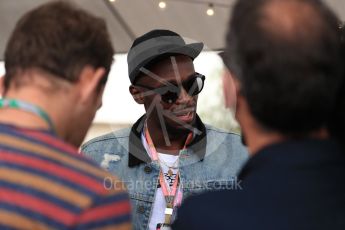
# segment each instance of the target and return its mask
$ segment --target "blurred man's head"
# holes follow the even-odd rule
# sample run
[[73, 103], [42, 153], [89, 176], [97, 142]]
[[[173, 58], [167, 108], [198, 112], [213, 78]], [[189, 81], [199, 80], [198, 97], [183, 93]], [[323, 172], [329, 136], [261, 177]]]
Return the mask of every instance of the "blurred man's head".
[[203, 44], [201, 43], [186, 44], [180, 35], [168, 30], [153, 30], [138, 38], [134, 42], [128, 56], [129, 74], [132, 84], [130, 88], [131, 93], [139, 104], [144, 104], [147, 114], [148, 119], [155, 121], [157, 126], [161, 126], [163, 121], [168, 131], [181, 131], [185, 132], [194, 123], [196, 116], [196, 110], [198, 94], [202, 90], [205, 77], [195, 72], [193, 63], [193, 59], [197, 57], [202, 50]]
[[340, 53], [340, 44], [338, 34], [338, 18], [324, 5], [318, 0], [239, 0], [234, 8], [229, 33], [227, 37], [227, 51], [231, 57], [229, 61], [235, 76], [238, 90], [238, 102], [237, 115], [241, 125], [246, 122], [244, 117], [251, 116], [259, 128], [267, 132], [276, 132], [288, 137], [304, 137], [325, 127], [333, 112], [341, 76]]
[[[101, 99], [109, 71], [112, 63], [114, 52], [104, 20], [94, 16], [65, 2], [53, 2], [41, 6], [25, 14], [18, 22], [8, 42], [5, 53], [5, 63], [6, 73], [3, 84], [5, 97], [25, 100], [44, 107], [52, 118], [61, 121], [58, 128], [69, 130], [63, 138], [75, 145], [79, 145], [83, 139], [91, 123], [96, 111], [101, 105]], [[37, 95], [45, 95], [38, 99]]]

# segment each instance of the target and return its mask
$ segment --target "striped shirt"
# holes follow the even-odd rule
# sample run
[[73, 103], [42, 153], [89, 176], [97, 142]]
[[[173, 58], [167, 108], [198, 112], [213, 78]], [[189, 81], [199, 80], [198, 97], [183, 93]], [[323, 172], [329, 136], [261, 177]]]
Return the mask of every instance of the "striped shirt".
[[77, 149], [65, 143], [53, 134], [47, 131], [18, 128], [10, 125], [0, 124], [0, 229], [96, 229], [100, 230], [111, 229], [130, 229], [130, 204], [123, 183], [116, 178], [101, 169], [94, 163], [79, 154]]

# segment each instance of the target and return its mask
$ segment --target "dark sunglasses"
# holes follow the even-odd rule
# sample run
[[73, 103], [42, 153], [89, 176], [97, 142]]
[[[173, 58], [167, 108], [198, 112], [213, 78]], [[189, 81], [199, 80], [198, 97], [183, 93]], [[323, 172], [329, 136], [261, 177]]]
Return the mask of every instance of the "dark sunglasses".
[[[171, 104], [175, 103], [176, 101], [179, 97], [181, 93], [181, 86], [174, 85], [172, 84], [157, 88], [154, 88], [146, 86], [136, 84], [134, 85], [151, 91], [161, 96], [161, 100], [166, 103]], [[205, 76], [201, 74], [197, 73], [195, 73], [192, 78], [185, 81], [181, 83], [181, 84], [186, 91], [190, 96], [194, 96], [199, 94], [202, 90], [204, 86], [204, 84]]]

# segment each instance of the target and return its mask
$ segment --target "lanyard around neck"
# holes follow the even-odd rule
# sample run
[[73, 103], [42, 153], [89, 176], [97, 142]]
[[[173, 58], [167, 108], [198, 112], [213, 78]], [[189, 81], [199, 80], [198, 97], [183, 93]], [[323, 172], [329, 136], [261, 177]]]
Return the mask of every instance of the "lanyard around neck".
[[[169, 185], [167, 185], [166, 181], [163, 174], [162, 169], [160, 171], [159, 178], [159, 182], [161, 186], [162, 191], [166, 201], [165, 217], [165, 221], [166, 225], [171, 223], [171, 217], [173, 213], [174, 203], [177, 194], [179, 179], [179, 173], [176, 174], [176, 177], [171, 189]], [[153, 143], [152, 139], [150, 135], [147, 127], [147, 123], [145, 123], [144, 128], [144, 134], [146, 141], [148, 145], [148, 150], [151, 157], [153, 161], [155, 161], [159, 163], [159, 160], [158, 153]], [[184, 148], [185, 149], [187, 145], [191, 142], [193, 137], [193, 133], [189, 133], [185, 143]]]
[[[147, 122], [145, 122], [144, 127], [144, 136], [148, 145], [148, 150], [153, 161], [159, 161], [158, 156], [158, 154], [154, 145], [147, 126]], [[184, 145], [183, 149], [186, 149], [188, 145], [192, 142], [193, 138], [193, 134], [191, 131], [188, 135]]]
[[48, 114], [43, 110], [39, 107], [35, 105], [20, 100], [12, 99], [7, 99], [3, 98], [1, 99], [0, 100], [0, 109], [2, 108], [6, 108], [17, 109], [25, 111], [36, 115], [45, 121], [49, 126], [50, 130], [54, 132], [56, 131], [53, 123]]

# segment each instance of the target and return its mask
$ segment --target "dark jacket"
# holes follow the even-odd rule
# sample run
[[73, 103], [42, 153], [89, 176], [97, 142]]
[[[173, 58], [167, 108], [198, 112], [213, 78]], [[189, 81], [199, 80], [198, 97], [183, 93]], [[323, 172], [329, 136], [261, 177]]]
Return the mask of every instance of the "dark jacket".
[[345, 155], [337, 143], [333, 141], [303, 140], [305, 141], [291, 141], [272, 145], [260, 151], [251, 158], [242, 170], [239, 176], [240, 185], [242, 189], [206, 193], [187, 200], [178, 212], [178, 218], [172, 228], [176, 230], [187, 229], [214, 229], [269, 230], [324, 229], [336, 230], [345, 229]]

